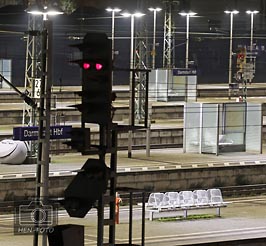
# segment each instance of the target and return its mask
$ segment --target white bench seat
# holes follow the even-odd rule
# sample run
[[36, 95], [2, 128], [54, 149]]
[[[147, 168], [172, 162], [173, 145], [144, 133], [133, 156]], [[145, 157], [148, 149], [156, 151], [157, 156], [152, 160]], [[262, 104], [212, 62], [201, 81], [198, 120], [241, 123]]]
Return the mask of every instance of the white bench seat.
[[171, 214], [175, 215], [179, 211], [183, 211], [183, 217], [187, 218], [189, 209], [190, 210], [205, 209], [216, 208], [216, 214], [219, 218], [221, 215], [221, 208], [226, 207], [228, 203], [224, 202], [222, 196], [220, 189], [210, 189], [206, 190], [184, 191], [177, 192], [155, 193], [151, 193], [149, 197], [148, 203], [146, 205], [146, 209], [149, 213], [149, 219], [153, 220], [155, 212], [157, 214], [168, 212], [170, 214], [166, 216], [171, 218]]

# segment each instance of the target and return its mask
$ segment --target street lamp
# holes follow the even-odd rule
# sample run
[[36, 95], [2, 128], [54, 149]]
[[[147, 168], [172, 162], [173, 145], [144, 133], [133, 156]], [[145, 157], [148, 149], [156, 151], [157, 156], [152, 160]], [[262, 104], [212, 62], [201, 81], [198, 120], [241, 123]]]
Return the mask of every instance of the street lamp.
[[194, 16], [198, 13], [193, 12], [189, 11], [191, 12], [180, 12], [179, 14], [182, 16], [186, 16], [186, 53], [185, 64], [185, 68], [188, 68], [189, 58], [189, 21], [190, 17]]
[[152, 12], [153, 12], [154, 17], [153, 34], [153, 42], [152, 57], [152, 68], [155, 69], [155, 65], [156, 49], [156, 13], [162, 10], [162, 9], [158, 7], [156, 8], [151, 8], [153, 7], [147, 9]]
[[[49, 159], [50, 147], [50, 121], [51, 99], [51, 87], [52, 65], [51, 61], [52, 55], [52, 28], [51, 23], [48, 19], [48, 16], [53, 16], [63, 14], [63, 12], [58, 7], [54, 6], [38, 6], [34, 5], [29, 7], [26, 11], [30, 14], [35, 15], [43, 15], [43, 29], [41, 33], [42, 34], [41, 67], [41, 82], [40, 95], [39, 118], [38, 141], [38, 151], [36, 171], [36, 198], [39, 203], [41, 199], [46, 202], [48, 195], [49, 167]], [[38, 246], [38, 227], [34, 234], [33, 246]], [[47, 245], [47, 235], [43, 233], [43, 239], [42, 244], [43, 246]], [[36, 217], [36, 226], [39, 226], [39, 212], [34, 214]]]
[[[135, 112], [132, 112], [133, 107], [132, 96], [133, 90], [135, 90], [135, 88], [133, 88], [133, 84], [132, 82], [133, 78], [134, 60], [134, 21], [135, 17], [138, 18], [143, 16], [146, 15], [140, 12], [131, 13], [127, 12], [120, 14], [125, 17], [131, 17], [131, 33], [130, 58], [130, 70], [131, 68], [130, 75], [130, 95], [129, 110], [130, 114], [133, 114]], [[128, 157], [131, 158], [132, 154], [132, 133], [131, 129], [128, 133]], [[129, 125], [132, 125], [132, 118], [130, 115], [129, 120]]]
[[228, 90], [228, 94], [229, 100], [231, 97], [231, 88], [230, 88], [232, 80], [232, 43], [233, 27], [233, 17], [234, 15], [239, 13], [239, 11], [235, 10], [231, 11], [228, 10], [224, 11], [226, 14], [230, 14], [230, 39], [229, 56], [229, 69], [228, 86], [229, 86]]
[[250, 39], [250, 52], [252, 52], [253, 46], [253, 36], [254, 20], [254, 15], [259, 13], [259, 11], [255, 10], [254, 11], [248, 10], [245, 12], [248, 14], [250, 14], [251, 18], [251, 24]]
[[25, 11], [28, 13], [34, 15], [42, 15], [43, 17], [43, 19], [44, 23], [47, 19], [48, 21], [48, 16], [54, 16], [63, 14], [63, 11], [59, 8], [56, 6], [52, 6], [50, 5], [46, 6], [32, 5]]
[[130, 52], [130, 69], [134, 69], [134, 21], [135, 17], [138, 18], [143, 16], [146, 15], [140, 12], [131, 13], [127, 12], [124, 12], [120, 14], [125, 17], [131, 17], [131, 36], [130, 41], [131, 39]]
[[117, 8], [106, 8], [106, 12], [107, 11], [112, 13], [112, 32], [111, 30], [112, 39], [111, 37], [112, 43], [112, 60], [114, 60], [114, 51], [115, 53], [114, 45], [115, 25], [115, 13], [117, 13], [121, 11], [121, 9]]

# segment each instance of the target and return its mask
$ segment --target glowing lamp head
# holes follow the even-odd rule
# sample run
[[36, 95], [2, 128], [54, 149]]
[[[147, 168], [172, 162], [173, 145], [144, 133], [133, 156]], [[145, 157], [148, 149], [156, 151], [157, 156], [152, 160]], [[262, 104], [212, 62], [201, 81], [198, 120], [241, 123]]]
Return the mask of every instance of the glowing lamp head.
[[85, 62], [84, 64], [83, 62], [83, 67], [86, 71], [87, 70], [90, 68], [90, 64]]
[[98, 63], [96, 63], [95, 67], [97, 71], [98, 71], [102, 70], [103, 66], [102, 64]]

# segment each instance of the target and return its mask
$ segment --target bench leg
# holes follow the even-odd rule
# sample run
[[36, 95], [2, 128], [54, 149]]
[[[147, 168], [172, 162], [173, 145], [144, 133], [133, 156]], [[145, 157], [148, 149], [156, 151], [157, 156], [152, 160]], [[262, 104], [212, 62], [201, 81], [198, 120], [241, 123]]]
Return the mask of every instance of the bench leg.
[[185, 208], [184, 212], [184, 216], [182, 217], [187, 218], [187, 210]]
[[221, 216], [220, 209], [220, 207], [217, 207], [216, 210], [216, 214], [219, 218]]
[[150, 221], [153, 221], [153, 211], [150, 211], [149, 218]]

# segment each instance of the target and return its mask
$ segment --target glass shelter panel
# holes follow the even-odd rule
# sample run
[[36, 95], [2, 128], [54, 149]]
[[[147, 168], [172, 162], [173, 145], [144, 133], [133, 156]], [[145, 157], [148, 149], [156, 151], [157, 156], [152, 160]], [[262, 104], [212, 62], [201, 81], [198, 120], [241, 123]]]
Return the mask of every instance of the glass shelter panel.
[[197, 103], [186, 103], [184, 107], [184, 139], [183, 143], [184, 147], [184, 152], [200, 152], [200, 136], [201, 132], [200, 121], [201, 116], [200, 114], [201, 104]]
[[202, 141], [201, 152], [206, 153], [210, 153], [217, 154], [218, 152], [218, 115], [219, 105], [217, 104], [202, 104]]
[[186, 77], [182, 76], [173, 76], [173, 82], [171, 86], [170, 84], [169, 92], [171, 95], [175, 96], [184, 97], [185, 99], [186, 93]]
[[227, 140], [228, 141], [232, 142], [233, 145], [244, 145], [245, 141], [245, 128], [246, 108], [246, 103], [226, 103], [224, 109], [225, 109], [224, 114], [224, 134]]
[[[11, 59], [0, 59], [0, 72], [7, 80], [11, 82]], [[0, 82], [0, 88], [9, 88], [10, 86], [6, 83], [3, 81], [4, 82]]]
[[157, 92], [157, 100], [160, 101], [168, 101], [168, 90], [169, 70], [158, 70], [157, 77], [156, 76]]
[[195, 76], [187, 76], [187, 80], [186, 93], [186, 97], [187, 95], [186, 101], [190, 102], [194, 101], [195, 103], [197, 100], [197, 77]]
[[261, 153], [262, 153], [262, 106], [258, 104], [251, 103], [247, 103], [247, 109], [246, 136], [246, 151]]
[[150, 74], [149, 75], [149, 100], [152, 101], [157, 101], [157, 86], [156, 82], [157, 72], [159, 70], [151, 70]]

